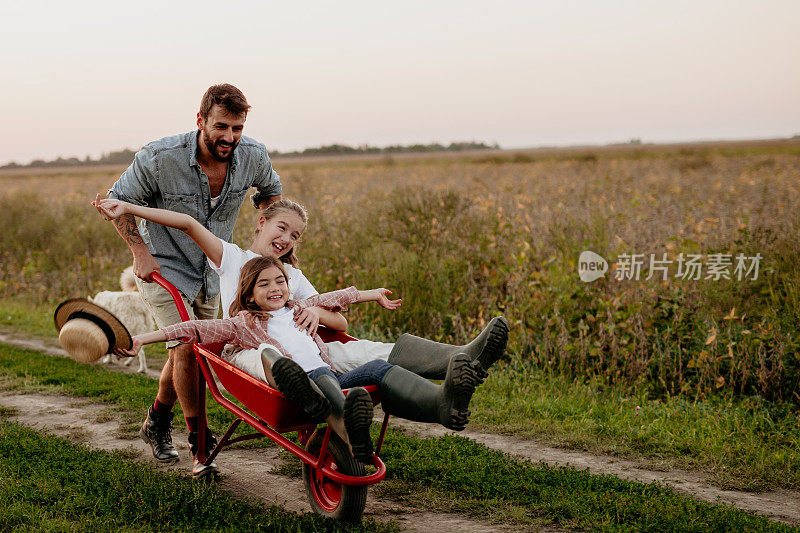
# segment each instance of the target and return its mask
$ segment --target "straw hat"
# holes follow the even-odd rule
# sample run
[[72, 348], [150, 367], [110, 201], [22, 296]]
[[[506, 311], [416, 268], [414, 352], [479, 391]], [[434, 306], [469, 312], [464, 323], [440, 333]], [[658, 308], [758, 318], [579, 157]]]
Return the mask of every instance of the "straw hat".
[[131, 335], [121, 321], [106, 309], [83, 298], [75, 298], [61, 303], [55, 310], [54, 319], [56, 327], [59, 331], [59, 342], [71, 357], [81, 362], [92, 362], [113, 351], [118, 348], [130, 349], [132, 345]]

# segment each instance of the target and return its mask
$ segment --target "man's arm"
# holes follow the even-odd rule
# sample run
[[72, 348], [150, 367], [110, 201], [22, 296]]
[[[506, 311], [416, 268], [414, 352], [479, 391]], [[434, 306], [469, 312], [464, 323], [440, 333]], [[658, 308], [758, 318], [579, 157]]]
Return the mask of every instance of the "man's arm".
[[[155, 192], [156, 187], [153, 170], [155, 163], [152, 153], [145, 148], [135, 154], [134, 160], [109, 191], [109, 197], [140, 205], [144, 205]], [[133, 257], [134, 275], [146, 281], [150, 281], [150, 277], [153, 272], [160, 272], [160, 267], [141, 236], [132, 215], [126, 215], [114, 221], [114, 225], [120, 235], [129, 247]], [[98, 211], [107, 219], [98, 206]]]
[[145, 281], [150, 281], [151, 274], [157, 271], [160, 275], [160, 266], [150, 252], [146, 244], [139, 233], [134, 216], [128, 214], [112, 221], [114, 226], [130, 248], [133, 258], [133, 271], [136, 276]]
[[261, 190], [253, 195], [253, 203], [256, 208], [260, 210], [265, 209], [273, 203], [278, 201], [282, 199], [282, 195], [266, 196], [261, 196]]
[[257, 209], [264, 209], [273, 203], [281, 199], [282, 188], [279, 175], [275, 171], [264, 145], [260, 163], [260, 171], [252, 184], [259, 190], [251, 197], [253, 205]]

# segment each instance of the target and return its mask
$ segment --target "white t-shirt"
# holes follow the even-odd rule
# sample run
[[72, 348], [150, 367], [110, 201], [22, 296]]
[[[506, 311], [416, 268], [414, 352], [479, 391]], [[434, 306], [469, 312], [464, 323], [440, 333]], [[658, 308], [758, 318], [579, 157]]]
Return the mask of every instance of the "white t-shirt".
[[[243, 250], [235, 244], [224, 241], [221, 241], [223, 248], [221, 263], [218, 267], [208, 258], [208, 265], [219, 275], [221, 302], [223, 313], [223, 318], [229, 318], [229, 310], [237, 292], [241, 269], [246, 262], [261, 255], [249, 250]], [[287, 264], [283, 264], [289, 278], [288, 282], [291, 299], [305, 299], [318, 294], [312, 284], [306, 279], [301, 270]]]
[[318, 346], [309, 334], [298, 329], [294, 321], [294, 314], [291, 308], [285, 307], [276, 311], [270, 311], [271, 318], [267, 321], [267, 333], [281, 345], [287, 353], [291, 354], [292, 359], [302, 367], [304, 371], [308, 372], [317, 368], [329, 366], [320, 358], [320, 351]]

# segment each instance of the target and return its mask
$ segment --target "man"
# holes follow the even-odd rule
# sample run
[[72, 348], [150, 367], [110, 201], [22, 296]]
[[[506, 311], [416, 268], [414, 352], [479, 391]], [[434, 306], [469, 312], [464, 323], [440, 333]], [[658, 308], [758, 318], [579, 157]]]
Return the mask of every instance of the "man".
[[[136, 204], [167, 209], [191, 215], [221, 239], [230, 241], [241, 204], [251, 186], [259, 188], [252, 201], [257, 208], [263, 208], [282, 197], [280, 179], [272, 167], [265, 146], [243, 135], [243, 127], [250, 107], [241, 91], [231, 84], [211, 86], [203, 96], [197, 118], [197, 130], [152, 142], [137, 153], [133, 162], [109, 191], [109, 196]], [[192, 319], [217, 318], [219, 302], [219, 279], [209, 266], [201, 249], [183, 232], [144, 221], [137, 228], [133, 215], [126, 215], [114, 221], [115, 226], [130, 248], [139, 290], [160, 328], [180, 321], [174, 302], [167, 292], [155, 283], [149, 283], [151, 274], [158, 271], [179, 289]], [[165, 463], [178, 461], [178, 454], [171, 442], [172, 408], [176, 400], [180, 401], [189, 430], [189, 443], [193, 457], [197, 455], [199, 409], [197, 403], [198, 368], [190, 346], [168, 343], [169, 357], [160, 376], [158, 392], [140, 431], [140, 436], [151, 445], [155, 459]], [[193, 474], [198, 477], [218, 472], [215, 464], [203, 465], [194, 460]], [[209, 451], [216, 443], [209, 431], [204, 441]]]

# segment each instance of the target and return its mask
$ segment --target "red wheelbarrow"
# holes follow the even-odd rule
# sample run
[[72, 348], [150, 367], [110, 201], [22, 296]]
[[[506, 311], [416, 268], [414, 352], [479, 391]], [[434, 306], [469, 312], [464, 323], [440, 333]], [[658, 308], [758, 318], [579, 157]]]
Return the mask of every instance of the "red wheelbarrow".
[[[199, 379], [199, 436], [197, 460], [208, 465], [225, 446], [252, 439], [268, 437], [303, 461], [303, 481], [313, 510], [322, 515], [346, 521], [359, 521], [365, 506], [368, 486], [379, 482], [385, 477], [386, 468], [379, 456], [388, 424], [389, 414], [384, 418], [372, 462], [377, 471], [368, 475], [363, 464], [353, 458], [344, 442], [328, 426], [317, 429], [317, 425], [301, 408], [284, 397], [278, 390], [240, 370], [220, 357], [223, 344], [205, 345], [193, 344], [193, 350], [200, 368]], [[206, 385], [215, 400], [236, 417], [210, 454], [205, 455], [206, 413]], [[174, 300], [183, 322], [190, 319], [178, 290], [158, 273], [153, 273], [152, 280], [166, 289]], [[320, 327], [318, 332], [326, 342], [336, 341], [347, 342], [355, 339], [348, 335]], [[231, 436], [242, 421], [258, 432], [235, 437]], [[381, 402], [377, 386], [366, 386], [374, 404]], [[244, 408], [227, 398], [216, 384], [215, 375], [228, 394], [240, 402]], [[298, 439], [302, 447], [287, 439], [283, 433], [298, 432]]]

